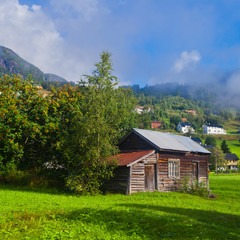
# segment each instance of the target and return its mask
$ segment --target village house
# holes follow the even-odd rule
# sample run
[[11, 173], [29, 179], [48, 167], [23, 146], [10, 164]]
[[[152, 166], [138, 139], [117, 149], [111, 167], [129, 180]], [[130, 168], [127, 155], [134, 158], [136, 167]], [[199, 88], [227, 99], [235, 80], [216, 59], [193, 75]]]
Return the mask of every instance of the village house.
[[154, 129], [160, 129], [161, 127], [162, 122], [160, 121], [155, 121], [151, 122], [151, 128]]
[[215, 134], [224, 135], [226, 134], [226, 132], [222, 126], [218, 125], [209, 124], [205, 124], [203, 127], [203, 133], [206, 134], [213, 134], [211, 135]]
[[195, 117], [197, 114], [198, 113], [194, 110], [184, 110], [184, 113], [191, 114], [193, 114]]
[[149, 113], [151, 111], [151, 107], [137, 106], [135, 109], [135, 111], [139, 114], [145, 113]]
[[182, 120], [181, 118], [182, 122], [187, 122], [187, 118], [182, 118]]
[[228, 155], [227, 153], [225, 157], [227, 168], [227, 169], [234, 170], [238, 170], [239, 168], [239, 159], [237, 155], [236, 154], [228, 153]]
[[179, 121], [179, 124], [177, 126], [177, 131], [179, 131], [183, 133], [192, 132], [192, 133], [195, 132], [195, 131], [190, 123], [185, 123], [187, 122], [184, 123], [180, 123]]
[[211, 153], [187, 137], [156, 131], [138, 129], [134, 129], [123, 138], [119, 145], [121, 153], [115, 157], [119, 164], [119, 165], [114, 172], [114, 177], [109, 180], [105, 185], [105, 191], [118, 192], [128, 194], [147, 191], [176, 191], [178, 188], [181, 180], [186, 177], [189, 178], [189, 183], [196, 181], [200, 181], [205, 183], [208, 187], [208, 155]]

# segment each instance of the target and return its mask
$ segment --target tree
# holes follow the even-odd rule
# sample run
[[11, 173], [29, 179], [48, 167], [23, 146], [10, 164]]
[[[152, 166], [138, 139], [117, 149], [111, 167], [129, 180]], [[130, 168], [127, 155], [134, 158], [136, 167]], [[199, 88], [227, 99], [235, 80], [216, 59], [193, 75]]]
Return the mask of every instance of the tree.
[[0, 140], [0, 149], [1, 169], [5, 172], [10, 166], [23, 170], [37, 168], [43, 168], [46, 162], [58, 165], [64, 163], [61, 150], [58, 143], [70, 133], [73, 122], [81, 116], [80, 110], [82, 95], [74, 88], [70, 86], [65, 86], [61, 88], [55, 89], [47, 96], [43, 97], [32, 84], [31, 77], [24, 81], [18, 76], [11, 77], [7, 76], [0, 78]]
[[216, 145], [216, 139], [212, 136], [207, 136], [206, 140], [205, 141], [205, 145], [217, 146]]
[[208, 159], [209, 166], [210, 170], [218, 172], [219, 169], [224, 168], [225, 168], [225, 162], [224, 155], [221, 149], [216, 146], [215, 146], [211, 148], [208, 148], [208, 149], [211, 153], [211, 154]]
[[72, 134], [66, 140], [64, 144], [64, 149], [65, 156], [68, 162], [68, 167], [71, 172], [68, 182], [69, 187], [81, 193], [88, 192], [94, 192], [98, 191], [103, 181], [111, 176], [114, 168], [114, 163], [109, 161], [109, 157], [118, 153], [117, 143], [120, 137], [124, 135], [130, 129], [135, 125], [135, 114], [133, 111], [135, 103], [130, 90], [117, 87], [117, 78], [112, 75], [112, 64], [110, 58], [111, 55], [107, 52], [102, 52], [100, 62], [95, 65], [96, 69], [92, 73], [92, 75], [84, 75], [80, 82], [78, 87], [80, 92], [84, 95], [84, 101], [81, 107], [82, 116], [80, 120], [75, 123], [74, 130]]
[[176, 128], [178, 124], [178, 123], [182, 121], [181, 117], [178, 115], [172, 115], [170, 118], [170, 123], [174, 129], [175, 128]]
[[231, 153], [230, 149], [227, 144], [226, 141], [227, 140], [223, 140], [222, 144], [221, 145], [221, 149], [223, 152], [224, 153]]

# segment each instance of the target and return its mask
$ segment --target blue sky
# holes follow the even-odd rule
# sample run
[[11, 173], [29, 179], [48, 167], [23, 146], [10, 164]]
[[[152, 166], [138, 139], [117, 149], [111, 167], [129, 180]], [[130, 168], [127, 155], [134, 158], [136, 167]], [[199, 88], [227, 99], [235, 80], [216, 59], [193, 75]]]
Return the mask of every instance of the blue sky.
[[[114, 73], [118, 77], [120, 84], [140, 84], [141, 86], [165, 82], [194, 83], [204, 84], [219, 81], [227, 75], [230, 83], [240, 85], [240, 75], [238, 71], [240, 64], [240, 1], [234, 0], [113, 0], [0, 0], [0, 25], [1, 29], [0, 44], [10, 48], [27, 60], [33, 63], [45, 72], [55, 73], [71, 81], [78, 81], [82, 74], [89, 74], [94, 69], [94, 65], [99, 59], [99, 54], [106, 50], [112, 53]], [[239, 86], [235, 91], [240, 90]]]

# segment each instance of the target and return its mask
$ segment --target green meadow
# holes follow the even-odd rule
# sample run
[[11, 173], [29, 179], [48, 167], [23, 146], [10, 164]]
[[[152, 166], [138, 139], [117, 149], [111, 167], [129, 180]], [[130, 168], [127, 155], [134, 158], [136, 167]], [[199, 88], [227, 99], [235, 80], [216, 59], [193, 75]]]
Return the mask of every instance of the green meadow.
[[210, 187], [213, 193], [218, 196], [214, 199], [204, 199], [200, 197], [176, 192], [170, 193], [141, 193], [130, 196], [118, 195], [75, 196], [59, 193], [50, 193], [21, 188], [8, 187], [2, 185], [0, 189], [0, 239], [240, 239], [240, 175], [210, 175]]

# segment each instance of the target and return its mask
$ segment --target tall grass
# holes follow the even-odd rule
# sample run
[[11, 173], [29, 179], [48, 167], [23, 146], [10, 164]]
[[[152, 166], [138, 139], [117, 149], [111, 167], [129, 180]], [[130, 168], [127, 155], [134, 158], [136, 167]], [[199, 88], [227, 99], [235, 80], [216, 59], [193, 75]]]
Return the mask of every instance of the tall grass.
[[181, 193], [161, 193], [157, 192], [151, 193], [141, 193], [130, 196], [120, 195], [76, 196], [61, 194], [53, 194], [41, 192], [35, 192], [30, 189], [17, 188], [1, 186], [0, 193], [0, 239], [240, 239], [240, 193], [239, 189], [240, 175], [230, 175], [220, 176], [210, 175], [210, 187], [217, 196], [215, 200], [205, 199], [199, 197]]

